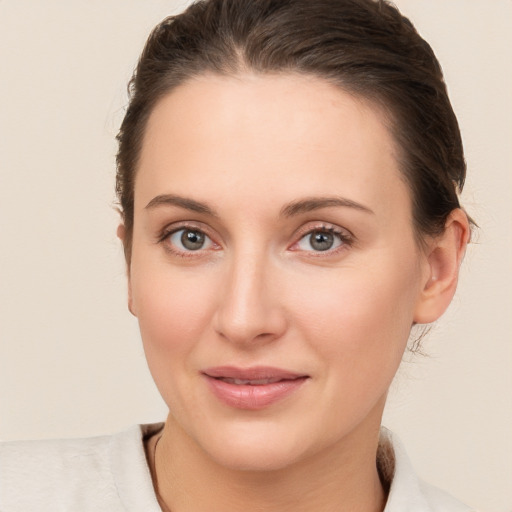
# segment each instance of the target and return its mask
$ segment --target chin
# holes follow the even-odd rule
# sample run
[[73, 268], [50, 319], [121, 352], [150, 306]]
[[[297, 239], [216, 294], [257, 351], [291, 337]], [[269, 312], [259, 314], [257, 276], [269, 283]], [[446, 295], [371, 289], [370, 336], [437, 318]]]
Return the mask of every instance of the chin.
[[245, 444], [233, 444], [228, 448], [224, 447], [220, 450], [211, 451], [209, 455], [219, 465], [227, 469], [235, 471], [258, 472], [278, 471], [289, 467], [301, 459], [302, 454], [290, 449], [283, 449], [283, 446], [275, 446], [268, 444], [265, 447], [260, 444], [252, 446], [248, 446]]
[[278, 471], [294, 464], [306, 457], [310, 449], [304, 442], [304, 436], [299, 443], [300, 435], [296, 435], [287, 428], [285, 433], [283, 429], [273, 423], [261, 425], [246, 423], [232, 425], [223, 431], [212, 429], [207, 438], [197, 439], [196, 441], [215, 463], [227, 469], [239, 471]]

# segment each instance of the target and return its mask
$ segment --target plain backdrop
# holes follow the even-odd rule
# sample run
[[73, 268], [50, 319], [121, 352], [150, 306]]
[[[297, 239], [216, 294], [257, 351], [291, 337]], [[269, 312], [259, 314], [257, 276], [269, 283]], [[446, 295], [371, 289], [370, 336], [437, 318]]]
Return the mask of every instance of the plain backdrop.
[[[150, 28], [165, 16], [181, 10], [188, 2], [166, 0], [0, 0], [0, 439], [88, 436], [116, 432], [132, 424], [164, 420], [166, 410], [147, 371], [136, 322], [127, 311], [123, 255], [115, 234], [117, 222], [114, 193], [115, 136], [126, 104], [126, 85]], [[406, 357], [391, 391], [384, 423], [401, 436], [420, 475], [479, 509], [488, 512], [512, 512], [512, 2], [508, 0], [398, 0], [397, 4], [434, 48], [442, 64], [463, 134], [468, 165], [467, 187], [462, 201], [481, 227], [464, 263], [458, 293], [450, 309], [423, 343], [428, 356]]]

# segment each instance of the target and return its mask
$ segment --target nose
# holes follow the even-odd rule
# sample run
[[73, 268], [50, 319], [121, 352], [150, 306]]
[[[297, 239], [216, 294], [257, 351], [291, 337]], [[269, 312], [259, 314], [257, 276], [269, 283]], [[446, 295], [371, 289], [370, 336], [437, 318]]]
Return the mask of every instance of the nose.
[[218, 297], [218, 304], [214, 317], [214, 328], [219, 335], [230, 342], [251, 347], [279, 339], [287, 329], [287, 320], [276, 280], [278, 269], [273, 268], [265, 258], [253, 253], [233, 257], [232, 264], [228, 266]]

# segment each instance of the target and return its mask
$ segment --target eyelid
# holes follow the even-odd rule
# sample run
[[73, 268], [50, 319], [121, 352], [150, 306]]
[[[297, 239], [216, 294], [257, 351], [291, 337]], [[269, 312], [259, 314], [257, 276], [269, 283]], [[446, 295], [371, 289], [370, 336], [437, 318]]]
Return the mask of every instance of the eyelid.
[[332, 233], [337, 236], [342, 242], [340, 246], [333, 249], [329, 249], [324, 251], [300, 251], [303, 252], [313, 253], [315, 257], [332, 255], [353, 245], [355, 241], [355, 238], [351, 231], [329, 222], [319, 221], [314, 221], [301, 226], [294, 236], [294, 241], [288, 250], [299, 251], [299, 249], [293, 249], [304, 237], [316, 231], [324, 231]]
[[[212, 230], [201, 222], [191, 221], [179, 221], [170, 224], [164, 227], [157, 236], [156, 243], [159, 244], [163, 244], [167, 251], [175, 255], [185, 257], [190, 257], [204, 255], [205, 252], [213, 251], [220, 249], [221, 245], [216, 240], [216, 236], [212, 234]], [[199, 249], [195, 251], [183, 251], [169, 243], [165, 243], [171, 235], [179, 231], [187, 229], [193, 231], [198, 231], [204, 234], [212, 243], [213, 247], [205, 249]]]
[[349, 238], [355, 238], [352, 232], [346, 228], [340, 226], [329, 222], [323, 221], [312, 221], [305, 224], [298, 229], [295, 236], [300, 237], [314, 231], [319, 231], [323, 230], [328, 231], [333, 231], [341, 234]]
[[157, 243], [161, 241], [171, 234], [183, 229], [187, 229], [199, 231], [205, 234], [210, 238], [215, 238], [215, 235], [212, 235], [212, 230], [206, 225], [201, 222], [197, 221], [190, 221], [179, 221], [173, 222], [160, 229], [156, 237]]
[[[164, 244], [167, 251], [179, 256], [198, 256], [202, 255], [206, 252], [215, 251], [222, 248], [222, 244], [217, 241], [219, 237], [216, 233], [212, 233], [213, 229], [199, 221], [178, 221], [167, 225], [160, 230], [156, 238], [156, 244], [160, 243]], [[356, 239], [352, 232], [348, 229], [332, 223], [323, 221], [311, 221], [300, 227], [295, 233], [293, 237], [293, 242], [287, 250], [298, 251], [300, 250], [294, 248], [304, 237], [316, 231], [322, 231], [331, 232], [340, 238], [341, 245], [336, 248], [323, 251], [301, 251], [311, 253], [315, 256], [326, 256], [334, 254], [355, 244]], [[183, 251], [164, 243], [169, 236], [183, 229], [187, 229], [199, 231], [210, 239], [214, 247], [206, 249], [199, 249], [196, 251]]]

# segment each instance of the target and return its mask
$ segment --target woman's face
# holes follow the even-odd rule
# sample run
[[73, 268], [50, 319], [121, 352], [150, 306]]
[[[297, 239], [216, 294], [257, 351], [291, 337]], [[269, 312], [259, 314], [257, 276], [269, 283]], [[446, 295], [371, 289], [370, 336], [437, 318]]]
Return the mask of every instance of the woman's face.
[[230, 78], [205, 76], [180, 86], [156, 105], [147, 125], [135, 187], [135, 210], [132, 259], [130, 267], [130, 308], [138, 318], [149, 367], [168, 408], [173, 426], [215, 460], [232, 468], [280, 468], [323, 452], [345, 449], [349, 438], [355, 443], [376, 434], [388, 388], [403, 354], [429, 272], [427, 260], [414, 242], [410, 193], [398, 170], [392, 139], [378, 110], [319, 79], [297, 76], [246, 76]]

